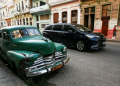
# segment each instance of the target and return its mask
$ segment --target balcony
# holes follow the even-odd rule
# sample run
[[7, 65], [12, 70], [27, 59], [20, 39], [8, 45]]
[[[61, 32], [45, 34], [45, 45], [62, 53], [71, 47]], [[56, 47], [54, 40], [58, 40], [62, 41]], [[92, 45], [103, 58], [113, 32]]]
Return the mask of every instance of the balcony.
[[49, 14], [50, 12], [50, 8], [48, 4], [47, 4], [43, 6], [35, 7], [30, 9], [30, 13], [33, 14], [37, 13], [42, 14]]
[[30, 9], [29, 8], [25, 8], [25, 9], [15, 11], [14, 14], [14, 16], [16, 16], [24, 14], [29, 13]]
[[7, 6], [8, 8], [14, 6], [15, 4], [15, 2], [11, 2], [10, 4], [9, 2]]
[[56, 5], [65, 3], [73, 1], [79, 1], [77, 0], [49, 0], [48, 2], [50, 6], [55, 6]]

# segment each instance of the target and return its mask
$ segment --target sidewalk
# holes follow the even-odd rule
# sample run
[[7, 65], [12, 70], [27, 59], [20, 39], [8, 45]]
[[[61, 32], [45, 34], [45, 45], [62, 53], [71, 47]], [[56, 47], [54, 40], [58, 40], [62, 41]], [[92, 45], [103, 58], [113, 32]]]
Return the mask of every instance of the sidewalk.
[[[0, 58], [0, 86], [28, 86], [20, 79], [11, 70], [7, 68], [3, 62], [2, 63]], [[1, 57], [0, 57], [1, 58]]]
[[120, 40], [116, 39], [115, 40], [111, 39], [108, 39], [107, 37], [106, 41], [115, 42], [120, 42]]

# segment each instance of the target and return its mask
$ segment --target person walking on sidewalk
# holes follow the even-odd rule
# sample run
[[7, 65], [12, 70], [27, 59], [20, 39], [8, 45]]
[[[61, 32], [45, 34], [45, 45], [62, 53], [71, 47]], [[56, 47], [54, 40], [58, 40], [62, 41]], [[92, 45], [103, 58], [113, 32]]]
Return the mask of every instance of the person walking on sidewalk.
[[112, 39], [115, 40], [116, 36], [116, 24], [113, 29], [113, 35]]

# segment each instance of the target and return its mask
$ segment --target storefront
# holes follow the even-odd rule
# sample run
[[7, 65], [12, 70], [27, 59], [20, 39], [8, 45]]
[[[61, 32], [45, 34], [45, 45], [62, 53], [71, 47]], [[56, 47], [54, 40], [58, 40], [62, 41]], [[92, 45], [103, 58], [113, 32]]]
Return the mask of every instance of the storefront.
[[[119, 14], [118, 16], [119, 12], [119, 0], [115, 0], [105, 1], [100, 0], [99, 2], [94, 0], [88, 0], [90, 1], [82, 0], [81, 1], [81, 10], [82, 8], [81, 17], [81, 24], [85, 25], [85, 26], [94, 31], [100, 32], [104, 34], [107, 38], [111, 38], [112, 36], [113, 30], [112, 32], [114, 25], [120, 26], [119, 25]], [[117, 28], [119, 28], [118, 26]]]

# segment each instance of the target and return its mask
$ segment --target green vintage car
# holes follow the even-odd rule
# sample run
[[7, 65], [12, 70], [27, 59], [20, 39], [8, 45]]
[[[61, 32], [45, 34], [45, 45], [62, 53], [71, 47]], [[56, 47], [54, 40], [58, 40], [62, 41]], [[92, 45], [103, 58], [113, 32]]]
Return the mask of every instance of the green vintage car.
[[14, 26], [6, 27], [0, 30], [0, 53], [3, 58], [7, 60], [7, 61], [10, 65], [12, 67], [16, 70], [17, 70], [17, 73], [29, 77], [37, 76], [42, 74], [49, 73], [49, 72], [57, 70], [57, 69], [62, 67], [63, 65], [69, 61], [69, 57], [67, 57], [67, 50], [66, 46], [65, 46], [61, 44], [52, 42], [51, 40], [46, 38], [41, 35], [40, 30], [33, 26], [29, 26], [23, 25], [25, 26]]

